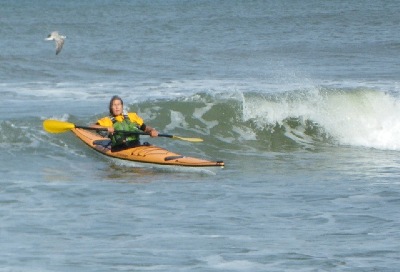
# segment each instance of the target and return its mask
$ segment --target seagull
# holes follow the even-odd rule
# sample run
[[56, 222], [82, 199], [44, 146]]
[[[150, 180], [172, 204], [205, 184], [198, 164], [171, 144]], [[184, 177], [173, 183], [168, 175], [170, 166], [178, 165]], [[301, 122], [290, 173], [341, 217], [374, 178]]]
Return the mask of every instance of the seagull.
[[66, 36], [58, 35], [60, 34], [56, 31], [53, 31], [52, 33], [48, 35], [48, 37], [44, 40], [54, 40], [56, 44], [56, 54], [57, 56], [60, 52], [62, 48], [64, 43], [64, 38], [65, 40]]

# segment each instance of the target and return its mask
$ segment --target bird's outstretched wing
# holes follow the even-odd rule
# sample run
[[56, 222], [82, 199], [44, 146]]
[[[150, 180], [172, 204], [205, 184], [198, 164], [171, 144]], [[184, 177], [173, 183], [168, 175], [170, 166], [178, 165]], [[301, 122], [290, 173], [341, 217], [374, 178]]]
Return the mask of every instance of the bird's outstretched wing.
[[61, 39], [55, 39], [56, 45], [56, 55], [58, 55], [62, 49], [64, 43], [64, 39], [60, 38]]

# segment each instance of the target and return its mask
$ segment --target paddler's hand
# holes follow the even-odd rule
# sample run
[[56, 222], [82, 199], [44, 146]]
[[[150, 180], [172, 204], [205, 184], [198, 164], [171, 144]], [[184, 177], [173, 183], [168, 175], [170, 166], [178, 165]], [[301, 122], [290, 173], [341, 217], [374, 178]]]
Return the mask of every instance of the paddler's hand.
[[150, 130], [149, 135], [152, 137], [158, 137], [158, 133], [159, 135], [158, 131], [153, 128], [153, 129]]
[[107, 131], [109, 134], [113, 134], [115, 131], [114, 127], [107, 127], [101, 126], [97, 124], [94, 124], [89, 127], [93, 128], [97, 128], [101, 130], [103, 130], [107, 129]]
[[107, 129], [108, 133], [112, 135], [112, 133], [113, 135], [115, 131], [114, 127], [108, 127]]
[[157, 137], [159, 133], [158, 132], [157, 130], [149, 126], [147, 126], [144, 132], [147, 133], [152, 137]]

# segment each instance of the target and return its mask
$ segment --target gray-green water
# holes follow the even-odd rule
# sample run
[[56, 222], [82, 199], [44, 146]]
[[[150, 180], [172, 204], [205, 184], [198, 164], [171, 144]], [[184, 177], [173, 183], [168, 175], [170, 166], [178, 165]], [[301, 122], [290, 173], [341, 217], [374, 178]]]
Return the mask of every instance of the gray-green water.
[[[399, 251], [400, 155], [399, 82], [399, 4], [395, 1], [364, 1], [359, 3], [307, 1], [140, 1], [121, 2], [109, 1], [23, 2], [3, 1], [0, 11], [0, 92], [2, 104], [0, 108], [0, 242], [0, 271], [396, 271], [399, 266]], [[108, 101], [114, 93], [122, 96], [128, 109], [139, 113], [149, 124], [166, 133], [205, 139], [198, 144], [161, 138], [148, 141], [185, 155], [225, 161], [226, 167], [214, 173], [175, 169], [171, 170], [135, 167], [109, 160], [89, 149], [70, 133], [48, 135], [42, 128], [43, 119], [55, 118], [85, 126], [106, 114]], [[63, 50], [56, 56], [53, 42], [43, 41], [53, 29], [67, 36]]]

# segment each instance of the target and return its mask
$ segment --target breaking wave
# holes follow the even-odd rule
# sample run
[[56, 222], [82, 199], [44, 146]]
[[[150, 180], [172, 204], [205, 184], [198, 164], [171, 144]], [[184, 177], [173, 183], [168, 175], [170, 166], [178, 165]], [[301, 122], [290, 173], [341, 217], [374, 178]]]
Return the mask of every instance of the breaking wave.
[[[215, 150], [225, 150], [232, 153], [237, 150], [258, 151], [289, 151], [299, 149], [313, 150], [326, 146], [351, 146], [390, 150], [400, 150], [400, 119], [397, 115], [400, 111], [400, 102], [398, 94], [359, 88], [347, 89], [319, 88], [267, 94], [262, 92], [203, 92], [188, 96], [169, 99], [155, 99], [126, 105], [128, 109], [137, 112], [150, 124], [162, 132], [189, 137], [202, 137], [205, 141], [196, 152], [205, 153]], [[49, 144], [64, 145], [66, 140], [71, 146], [75, 139], [71, 137], [53, 137], [42, 130], [43, 119], [54, 118], [85, 125], [97, 119], [102, 114], [83, 117], [60, 113], [59, 118], [52, 116], [35, 117], [0, 121], [0, 145], [5, 149], [15, 148], [22, 149], [49, 148]], [[168, 146], [170, 143], [166, 141], [161, 143]]]
[[282, 93], [266, 94], [254, 92], [219, 93], [215, 94], [202, 93], [186, 98], [171, 100], [152, 101], [130, 106], [132, 110], [136, 109], [156, 126], [164, 130], [185, 133], [189, 130], [194, 133], [203, 135], [209, 140], [219, 140], [218, 144], [239, 145], [267, 150], [276, 150], [298, 148], [314, 148], [320, 145], [343, 145], [392, 150], [400, 150], [400, 119], [397, 115], [400, 111], [400, 102], [397, 95], [368, 89], [331, 89], [321, 88], [311, 90], [291, 91]]

